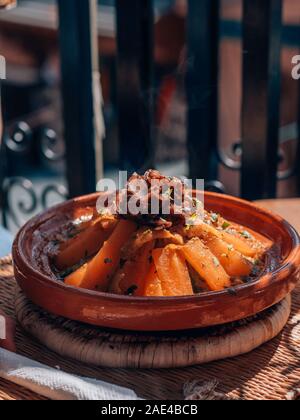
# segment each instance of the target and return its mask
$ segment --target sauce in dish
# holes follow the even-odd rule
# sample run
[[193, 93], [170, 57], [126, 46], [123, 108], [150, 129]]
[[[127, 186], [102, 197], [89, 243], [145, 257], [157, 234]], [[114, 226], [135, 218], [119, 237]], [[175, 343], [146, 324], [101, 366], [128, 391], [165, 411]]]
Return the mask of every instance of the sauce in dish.
[[[47, 252], [50, 268], [57, 278], [69, 286], [121, 295], [144, 297], [156, 297], [189, 296], [210, 291], [215, 292], [227, 289], [229, 293], [233, 293], [236, 286], [254, 281], [269, 269], [276, 268], [276, 250], [269, 240], [249, 229], [227, 220], [220, 214], [202, 209], [201, 218], [186, 209], [182, 214], [178, 214], [171, 208], [170, 214], [159, 213], [154, 215], [134, 214], [129, 213], [125, 216], [106, 212], [99, 213], [91, 208], [87, 208], [80, 211], [51, 242]], [[150, 180], [157, 179], [170, 185], [168, 199], [171, 203], [176, 200], [173, 187], [179, 180], [164, 177], [156, 171], [149, 171], [142, 177], [137, 175], [133, 177], [145, 180], [148, 184], [150, 197]], [[160, 190], [158, 197], [162, 203], [166, 197]], [[117, 200], [121, 201], [123, 196], [122, 191], [118, 196]], [[125, 191], [129, 192], [130, 180]]]

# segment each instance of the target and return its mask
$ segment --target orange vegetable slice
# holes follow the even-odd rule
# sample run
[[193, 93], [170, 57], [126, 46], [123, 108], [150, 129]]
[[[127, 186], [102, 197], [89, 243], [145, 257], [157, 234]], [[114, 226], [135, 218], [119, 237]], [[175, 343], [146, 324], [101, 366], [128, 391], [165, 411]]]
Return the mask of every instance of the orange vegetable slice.
[[231, 286], [230, 278], [222, 266], [220, 262], [212, 253], [201, 241], [199, 238], [195, 238], [190, 241], [183, 247], [181, 247], [181, 250], [186, 259], [189, 263], [197, 272], [203, 279], [207, 284], [210, 290], [214, 291], [218, 291]]
[[82, 269], [77, 270], [72, 276], [73, 280], [79, 287], [94, 290], [107, 291], [111, 279], [120, 263], [120, 255], [122, 246], [128, 241], [130, 237], [136, 229], [136, 226], [133, 222], [125, 220], [118, 221], [118, 223], [112, 234], [95, 257], [86, 265], [86, 270]]
[[86, 273], [87, 268], [87, 264], [84, 264], [84, 265], [74, 272], [67, 277], [65, 279], [65, 284], [71, 286], [76, 287], [80, 287], [82, 280], [84, 277]]
[[251, 273], [253, 266], [250, 262], [243, 257], [242, 254], [235, 250], [233, 246], [230, 246], [225, 242], [217, 238], [213, 238], [207, 241], [207, 246], [211, 251], [218, 259], [225, 270], [229, 276], [236, 277], [248, 276]]
[[231, 245], [239, 252], [246, 257], [250, 257], [254, 258], [257, 254], [258, 250], [250, 245], [250, 243], [247, 243], [247, 240], [232, 234], [226, 231], [221, 231], [212, 226], [205, 223], [203, 223], [193, 226], [191, 226], [187, 232], [188, 238], [198, 237], [204, 239], [204, 240], [216, 237], [224, 241], [229, 245]]
[[147, 277], [146, 278], [145, 283], [145, 287], [144, 296], [147, 297], [160, 297], [164, 296], [163, 294], [162, 285], [160, 280], [158, 276], [158, 271], [157, 273], [156, 267], [154, 263], [152, 263], [150, 270]]
[[123, 248], [122, 251], [122, 255], [125, 259], [130, 258], [136, 254], [145, 244], [158, 240], [164, 240], [169, 241], [177, 245], [183, 245], [183, 239], [179, 234], [174, 234], [167, 230], [160, 230], [156, 231], [148, 228], [140, 228], [137, 232]]
[[55, 257], [54, 262], [55, 266], [60, 270], [64, 270], [77, 264], [83, 259], [91, 256], [97, 253], [107, 239], [108, 239], [116, 225], [116, 220], [112, 220], [108, 222], [103, 222], [100, 220], [95, 221], [85, 230], [77, 235], [77, 236], [62, 244], [59, 254]]
[[160, 279], [163, 293], [164, 296], [181, 296], [194, 295], [190, 275], [184, 257], [178, 251], [178, 247], [170, 245], [163, 249], [163, 252], [159, 249], [154, 250], [152, 254], [159, 279]]
[[151, 253], [153, 249], [155, 241], [153, 241], [143, 246], [134, 257], [126, 262], [123, 268], [120, 268], [112, 281], [111, 290], [113, 293], [122, 294], [130, 294], [136, 296], [144, 296], [146, 278], [149, 272], [151, 265]]

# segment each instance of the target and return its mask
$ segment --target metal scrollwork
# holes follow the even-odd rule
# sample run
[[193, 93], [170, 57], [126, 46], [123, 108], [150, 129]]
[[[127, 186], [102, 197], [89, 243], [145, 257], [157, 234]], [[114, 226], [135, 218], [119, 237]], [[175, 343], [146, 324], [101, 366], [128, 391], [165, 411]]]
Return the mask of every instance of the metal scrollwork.
[[41, 204], [43, 208], [43, 209], [47, 209], [49, 206], [48, 200], [50, 195], [53, 194], [58, 197], [59, 197], [60, 200], [66, 200], [68, 197], [68, 192], [66, 188], [62, 185], [49, 185], [42, 191], [41, 196]]
[[[242, 164], [241, 160], [243, 151], [242, 150], [242, 141], [238, 141], [233, 143], [230, 150], [218, 149], [217, 152], [218, 159], [221, 164], [228, 169], [236, 171], [240, 171], [242, 168]], [[278, 153], [278, 163], [281, 164], [286, 160], [286, 152], [282, 146], [286, 143], [293, 141], [296, 141], [297, 137], [284, 137], [281, 133], [280, 146]], [[278, 170], [277, 177], [278, 181], [283, 181], [288, 179], [292, 177], [296, 174], [296, 163], [293, 166], [284, 170]], [[282, 133], [286, 132], [286, 128], [282, 128]]]
[[13, 134], [11, 136], [7, 135], [5, 137], [5, 144], [8, 150], [12, 151], [10, 152], [22, 153], [26, 152], [30, 147], [30, 146], [32, 139], [32, 132], [30, 128], [26, 122], [19, 122], [14, 126], [13, 130]]
[[56, 162], [62, 159], [63, 159], [65, 153], [64, 150], [60, 150], [58, 146], [58, 140], [56, 132], [52, 129], [46, 128], [47, 129], [43, 129], [40, 140], [40, 143], [41, 151], [44, 157], [48, 160], [52, 162]]
[[215, 192], [224, 194], [226, 190], [225, 187], [220, 181], [214, 180], [215, 181], [210, 181], [205, 183], [205, 190], [209, 192]]
[[[288, 168], [283, 170], [279, 170], [277, 176], [278, 181], [283, 181], [287, 180], [296, 175], [297, 171], [297, 162], [295, 162], [292, 166]], [[280, 152], [280, 163], [282, 163], [286, 161], [287, 160], [286, 151], [285, 149], [281, 147]], [[289, 140], [291, 139], [286, 138], [281, 140], [281, 146], [292, 141], [295, 141], [295, 139]]]
[[[47, 209], [55, 200], [50, 201], [48, 197], [52, 194], [58, 198], [57, 202], [65, 201], [68, 197], [68, 190], [62, 185], [47, 185], [42, 191], [40, 195], [36, 193], [33, 183], [28, 179], [21, 177], [6, 178], [3, 183], [2, 193], [3, 195], [3, 223], [5, 227], [9, 227], [11, 221], [15, 227], [20, 228], [24, 221], [20, 218], [27, 215], [26, 219], [38, 211]], [[12, 196], [18, 198], [12, 202]], [[13, 194], [18, 188], [18, 193]]]
[[[19, 218], [18, 213], [25, 215], [29, 215], [37, 209], [38, 203], [38, 199], [33, 185], [31, 181], [25, 178], [21, 177], [14, 177], [12, 178], [8, 178], [4, 180], [2, 190], [3, 188], [3, 203], [4, 207], [3, 212], [3, 218], [4, 226], [8, 227], [8, 218], [11, 219], [16, 227], [20, 227], [22, 223]], [[19, 188], [21, 190], [17, 201], [14, 206], [11, 202], [11, 193], [15, 188]], [[22, 196], [22, 193], [26, 195]]]
[[231, 150], [227, 152], [226, 150], [220, 149], [217, 150], [218, 158], [220, 162], [221, 163], [227, 168], [233, 170], [237, 170], [235, 171], [241, 170], [242, 145], [240, 141], [238, 141], [232, 144]]
[[[68, 196], [67, 189], [62, 185], [48, 184], [39, 194], [36, 190], [33, 183], [28, 179], [20, 176], [7, 178], [7, 171], [4, 169], [0, 175], [2, 186], [0, 201], [2, 208], [2, 215], [3, 223], [5, 227], [18, 228], [24, 223], [23, 218], [27, 219], [39, 211], [46, 209], [51, 204], [49, 197], [53, 195], [57, 197], [59, 201], [65, 200]], [[6, 134], [1, 152], [1, 159], [4, 160], [1, 164], [5, 169], [6, 166], [6, 150], [10, 153], [19, 154], [21, 155], [29, 151], [32, 143], [32, 130], [26, 122], [18, 122], [13, 127], [11, 135]], [[41, 141], [40, 145], [43, 156], [48, 160], [53, 162], [62, 159], [65, 151], [59, 150], [57, 137], [55, 132], [51, 129], [44, 129], [42, 133]], [[53, 199], [52, 201], [58, 201]]]

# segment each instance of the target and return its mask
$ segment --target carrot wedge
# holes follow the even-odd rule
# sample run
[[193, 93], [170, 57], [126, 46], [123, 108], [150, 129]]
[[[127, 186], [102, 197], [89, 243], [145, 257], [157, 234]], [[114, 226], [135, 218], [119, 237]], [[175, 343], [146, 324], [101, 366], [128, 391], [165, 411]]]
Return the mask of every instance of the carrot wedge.
[[232, 245], [235, 249], [243, 255], [247, 257], [253, 258], [257, 255], [258, 251], [258, 249], [253, 248], [247, 241], [233, 234], [229, 233], [225, 231], [221, 233], [221, 235], [222, 239], [227, 243]]
[[218, 230], [214, 227], [205, 223], [202, 223], [191, 227], [188, 232], [188, 236], [191, 238], [196, 237], [203, 239], [208, 239], [216, 237], [222, 240], [228, 244], [228, 245], [232, 245], [235, 249], [243, 255], [247, 257], [255, 257], [257, 254], [257, 249], [253, 248], [247, 241], [237, 236], [226, 231], [222, 231]]
[[244, 258], [242, 254], [235, 250], [233, 246], [232, 247], [222, 240], [218, 238], [213, 238], [207, 241], [206, 244], [210, 250], [218, 259], [225, 270], [229, 276], [236, 277], [241, 277], [250, 275], [253, 268], [253, 264]]
[[157, 273], [156, 267], [154, 263], [152, 263], [150, 270], [147, 277], [146, 276], [145, 285], [144, 296], [147, 297], [162, 297], [163, 295], [162, 285], [160, 280], [158, 276], [158, 271]]
[[183, 245], [183, 239], [180, 235], [174, 234], [167, 230], [157, 230], [159, 231], [152, 230], [146, 227], [143, 227], [137, 231], [136, 235], [126, 244], [122, 250], [122, 255], [125, 259], [129, 258], [133, 256], [145, 245], [150, 242], [160, 240], [164, 240], [169, 241], [177, 245]]
[[98, 288], [97, 289], [102, 291], [106, 291], [110, 281], [120, 262], [121, 249], [136, 229], [136, 226], [133, 222], [121, 219], [109, 239], [104, 244], [102, 248], [99, 252], [88, 264], [86, 273], [81, 284], [81, 288], [92, 289]]
[[189, 263], [197, 272], [204, 280], [207, 284], [210, 290], [214, 291], [218, 291], [230, 286], [230, 278], [221, 265], [219, 261], [211, 252], [201, 241], [200, 239], [196, 238], [189, 241], [181, 250], [186, 259]]
[[77, 236], [63, 244], [58, 255], [55, 257], [54, 264], [59, 270], [63, 270], [69, 267], [75, 266], [77, 264], [84, 258], [89, 257], [97, 253], [107, 239], [108, 239], [116, 225], [116, 221], [113, 220], [104, 224], [100, 219], [94, 222], [85, 230]]
[[120, 262], [120, 254], [122, 246], [128, 241], [130, 237], [136, 229], [136, 225], [132, 221], [120, 220], [109, 239], [105, 242], [103, 246], [96, 256], [86, 265], [86, 271], [81, 268], [74, 273], [78, 287], [92, 290], [97, 289], [102, 291], [106, 291], [110, 281]]
[[168, 246], [162, 250], [158, 249], [154, 250], [152, 254], [159, 279], [160, 279], [163, 293], [164, 296], [182, 296], [193, 295], [193, 290], [190, 275], [184, 257], [178, 252], [177, 247], [172, 246]]
[[146, 278], [149, 272], [151, 265], [151, 253], [153, 249], [155, 241], [153, 241], [144, 245], [138, 252], [134, 258], [130, 259], [125, 263], [124, 267], [119, 268], [111, 283], [110, 290], [112, 293], [121, 294], [130, 294], [136, 296], [144, 296]]
[[87, 268], [87, 264], [84, 264], [84, 265], [74, 272], [64, 279], [66, 280], [64, 281], [66, 285], [76, 287], [80, 287], [82, 281], [86, 273]]

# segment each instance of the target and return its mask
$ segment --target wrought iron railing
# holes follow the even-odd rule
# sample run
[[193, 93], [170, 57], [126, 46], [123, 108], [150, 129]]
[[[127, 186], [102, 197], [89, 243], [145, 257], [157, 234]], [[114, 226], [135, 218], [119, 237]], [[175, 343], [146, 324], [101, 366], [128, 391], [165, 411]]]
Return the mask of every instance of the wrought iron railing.
[[[231, 150], [223, 150], [219, 145], [219, 78], [220, 0], [188, 0], [187, 37], [187, 65], [186, 84], [188, 111], [188, 131], [187, 146], [189, 150], [189, 175], [193, 178], [204, 178], [208, 189], [224, 192], [225, 188], [218, 179], [220, 164], [232, 170], [241, 172], [240, 195], [249, 199], [270, 198], [276, 196], [277, 181], [299, 174], [300, 145], [295, 167], [279, 173], [279, 163], [285, 157], [280, 150], [280, 61], [282, 22], [282, 0], [243, 0], [243, 73], [242, 140], [233, 139]], [[101, 99], [99, 95], [99, 76], [96, 28], [96, 0], [58, 0], [62, 81], [62, 95], [64, 107], [64, 117], [68, 197], [93, 192], [97, 181], [102, 173]], [[117, 20], [117, 78], [120, 160], [120, 169], [141, 170], [154, 165], [153, 104], [153, 56], [154, 38], [153, 33], [154, 17], [152, 0], [116, 0]], [[56, 186], [47, 186], [38, 200], [30, 184], [26, 179], [13, 178], [4, 182], [1, 204], [5, 214], [10, 211], [8, 199], [9, 190], [18, 182], [28, 193], [32, 201], [27, 207], [20, 203], [19, 207], [24, 212], [30, 212], [39, 199], [43, 206], [47, 206], [47, 195], [54, 191], [65, 197], [67, 190]], [[26, 135], [21, 125], [13, 137], [6, 139], [3, 148], [26, 148]]]
[[[6, 227], [10, 227], [11, 221], [14, 227], [18, 227], [23, 223], [20, 219], [20, 215], [31, 216], [38, 208], [42, 210], [48, 208], [48, 198], [50, 194], [54, 194], [64, 201], [68, 196], [67, 189], [62, 185], [51, 184], [47, 185], [38, 193], [29, 179], [19, 176], [9, 176], [9, 162], [7, 158], [7, 154], [19, 155], [23, 155], [30, 150], [32, 134], [30, 128], [26, 122], [20, 122], [16, 124], [11, 136], [4, 134], [1, 149], [1, 162], [0, 181], [2, 179], [0, 199], [0, 207], [2, 210], [2, 224]], [[46, 159], [52, 162], [61, 160], [64, 156], [59, 152], [55, 152], [55, 145], [57, 138], [54, 132], [49, 129], [45, 129], [41, 141], [41, 151]], [[11, 202], [14, 197], [14, 203]], [[18, 193], [15, 193], [16, 189]]]

